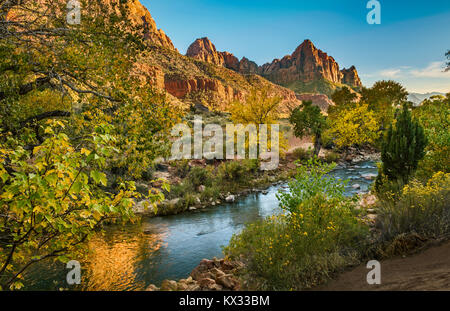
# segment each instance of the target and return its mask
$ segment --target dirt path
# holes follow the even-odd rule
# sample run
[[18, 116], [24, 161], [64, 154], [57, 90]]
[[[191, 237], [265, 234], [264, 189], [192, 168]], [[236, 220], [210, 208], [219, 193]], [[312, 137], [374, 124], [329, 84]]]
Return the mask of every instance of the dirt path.
[[366, 277], [369, 270], [365, 266], [361, 266], [340, 275], [336, 280], [331, 281], [326, 285], [317, 290], [339, 291], [378, 290], [414, 290], [418, 291], [427, 290], [432, 291], [439, 290], [450, 291], [450, 241], [440, 246], [430, 248], [421, 253], [404, 258], [398, 258], [386, 260], [381, 262], [381, 285], [368, 285], [366, 281]]

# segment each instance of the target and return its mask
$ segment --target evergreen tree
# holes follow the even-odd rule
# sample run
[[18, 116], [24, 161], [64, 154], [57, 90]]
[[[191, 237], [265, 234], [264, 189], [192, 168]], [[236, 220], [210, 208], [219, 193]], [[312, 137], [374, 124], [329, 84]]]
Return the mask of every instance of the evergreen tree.
[[[404, 105], [402, 110], [397, 112], [396, 122], [390, 126], [383, 142], [382, 147], [382, 163], [381, 175], [385, 176], [388, 180], [393, 181], [398, 180], [406, 184], [411, 176], [417, 168], [419, 162], [425, 155], [425, 149], [427, 142], [423, 127], [417, 122], [412, 119], [410, 110]], [[380, 176], [376, 183], [379, 184], [382, 176]]]

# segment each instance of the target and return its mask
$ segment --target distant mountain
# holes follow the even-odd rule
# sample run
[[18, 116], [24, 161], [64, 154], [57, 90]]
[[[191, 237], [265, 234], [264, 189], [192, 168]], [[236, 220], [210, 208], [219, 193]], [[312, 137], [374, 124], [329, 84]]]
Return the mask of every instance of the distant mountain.
[[345, 85], [355, 89], [361, 88], [362, 84], [355, 66], [340, 70], [339, 65], [334, 59], [321, 50], [316, 48], [310, 40], [306, 40], [294, 51], [292, 55], [288, 55], [280, 59], [275, 59], [270, 63], [259, 66], [254, 62], [244, 57], [240, 60], [232, 54], [228, 52], [219, 52], [208, 38], [202, 38], [194, 41], [187, 50], [186, 56], [230, 69], [243, 74], [257, 74], [276, 84], [286, 87], [298, 93], [317, 93], [329, 95], [337, 88]]
[[416, 105], [420, 105], [425, 99], [429, 99], [430, 97], [438, 95], [442, 95], [445, 96], [445, 94], [444, 93], [436, 92], [431, 92], [429, 93], [422, 94], [420, 93], [409, 93], [408, 100], [412, 102]]

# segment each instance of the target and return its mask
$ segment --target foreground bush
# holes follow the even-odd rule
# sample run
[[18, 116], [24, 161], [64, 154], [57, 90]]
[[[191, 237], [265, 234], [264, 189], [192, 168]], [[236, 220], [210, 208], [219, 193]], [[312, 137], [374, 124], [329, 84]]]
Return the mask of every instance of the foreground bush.
[[381, 231], [383, 240], [392, 240], [396, 235], [415, 233], [426, 238], [431, 238], [444, 236], [450, 233], [450, 174], [446, 174], [442, 172], [438, 172], [424, 185], [417, 181], [412, 181], [407, 185], [403, 189], [399, 195], [393, 194], [389, 197], [387, 194], [380, 200], [378, 210], [377, 226]]
[[270, 290], [299, 290], [320, 284], [330, 278], [332, 274], [347, 266], [357, 264], [359, 260], [360, 249], [366, 240], [368, 229], [360, 220], [354, 207], [354, 200], [343, 197], [343, 185], [333, 178], [325, 176], [334, 166], [318, 163], [317, 159], [309, 162], [307, 168], [300, 168], [295, 180], [290, 183], [290, 193], [280, 194], [280, 204], [288, 213], [284, 215], [274, 216], [254, 224], [247, 225], [241, 234], [234, 236], [231, 240], [229, 246], [224, 249], [225, 254], [232, 258], [242, 258], [246, 264], [246, 277], [249, 281], [249, 288], [253, 288]]

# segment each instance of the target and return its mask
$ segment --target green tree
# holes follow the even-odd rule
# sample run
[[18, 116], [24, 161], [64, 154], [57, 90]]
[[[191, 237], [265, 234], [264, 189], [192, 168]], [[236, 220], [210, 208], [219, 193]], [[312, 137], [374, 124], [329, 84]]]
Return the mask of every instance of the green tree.
[[416, 121], [412, 119], [411, 113], [407, 107], [403, 106], [402, 110], [397, 112], [396, 122], [390, 126], [382, 144], [382, 151], [381, 156], [382, 162], [381, 171], [377, 180], [378, 186], [384, 176], [390, 181], [400, 180], [405, 185], [416, 170], [419, 162], [425, 155], [425, 149], [427, 142], [423, 127]]
[[308, 135], [314, 135], [314, 155], [318, 155], [320, 151], [322, 144], [322, 132], [326, 129], [327, 125], [326, 118], [321, 112], [320, 108], [316, 106], [313, 106], [312, 101], [305, 101], [299, 106], [294, 109], [291, 114], [290, 119], [290, 123], [294, 125], [294, 133], [296, 137], [302, 138]]
[[356, 104], [356, 100], [358, 99], [358, 95], [356, 93], [351, 91], [349, 87], [343, 87], [343, 88], [334, 92], [331, 97], [332, 100], [335, 104], [335, 106], [330, 106], [327, 111], [329, 115], [334, 113], [338, 113], [343, 109], [345, 109]]
[[445, 96], [434, 96], [426, 100], [418, 107], [412, 111], [413, 117], [421, 124], [424, 129], [428, 142], [426, 149], [426, 154], [424, 158], [419, 164], [417, 175], [424, 179], [429, 179], [435, 173], [440, 171], [446, 173], [450, 173], [450, 93]]
[[378, 123], [381, 129], [386, 129], [393, 119], [395, 110], [397, 107], [401, 107], [407, 100], [408, 93], [404, 87], [399, 83], [391, 80], [385, 81], [377, 81], [371, 88], [363, 88], [361, 94], [361, 101], [369, 105], [369, 109], [374, 112]]
[[[135, 66], [146, 46], [138, 29], [127, 28], [128, 5], [126, 1], [111, 0], [112, 7], [106, 6], [103, 0], [81, 1], [84, 13], [81, 25], [66, 25], [66, 1], [51, 1], [14, 0], [0, 2], [0, 283], [0, 289], [18, 289], [23, 285], [21, 279], [28, 268], [37, 262], [54, 259], [66, 262], [68, 258], [84, 248], [86, 240], [107, 221], [132, 220], [134, 200], [141, 196], [135, 191], [133, 178], [150, 165], [153, 159], [163, 152], [167, 141], [167, 132], [176, 120], [176, 114], [165, 99], [164, 95], [142, 86], [152, 79]], [[155, 204], [164, 198], [160, 192], [152, 188], [148, 196], [148, 204]], [[112, 178], [117, 168], [125, 171], [129, 175]]]

